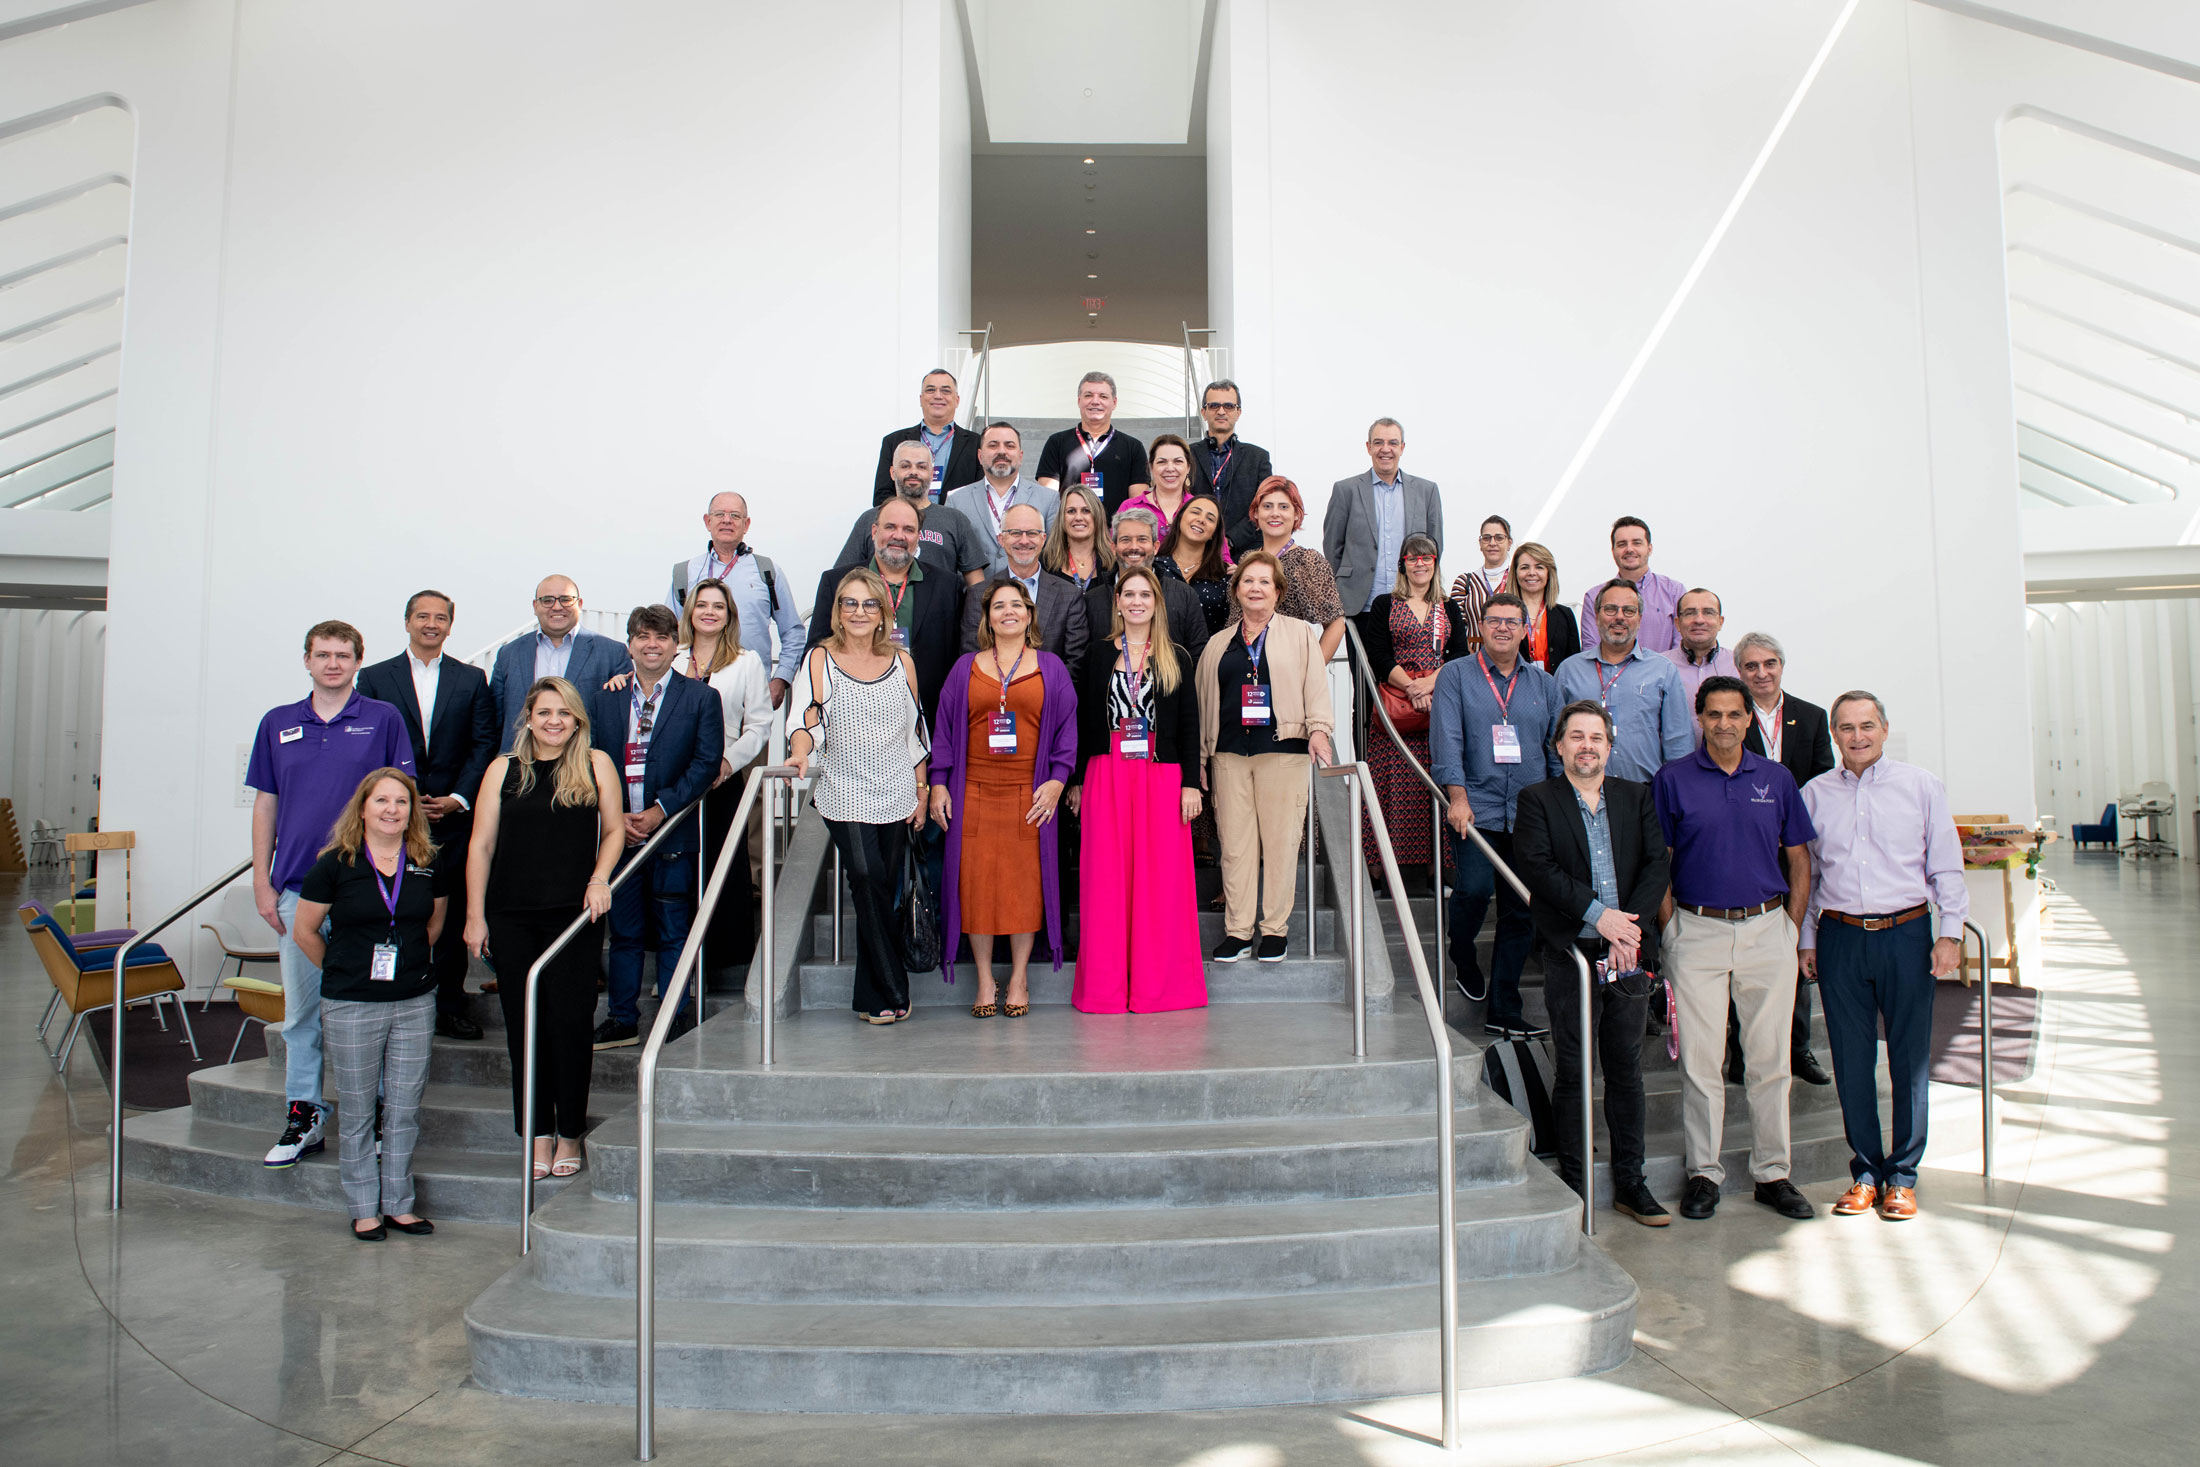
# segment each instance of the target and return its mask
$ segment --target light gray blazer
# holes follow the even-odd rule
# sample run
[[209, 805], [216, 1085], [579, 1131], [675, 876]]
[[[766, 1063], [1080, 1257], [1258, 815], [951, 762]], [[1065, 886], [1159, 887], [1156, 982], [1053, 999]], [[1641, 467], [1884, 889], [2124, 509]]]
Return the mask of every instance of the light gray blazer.
[[[1377, 532], [1372, 470], [1335, 483], [1325, 515], [1322, 541], [1323, 553], [1332, 566], [1343, 608], [1348, 617], [1360, 614], [1373, 602]], [[1427, 534], [1436, 541], [1441, 556], [1443, 541], [1442, 503], [1436, 483], [1401, 472], [1404, 508], [1404, 535]]]
[[[982, 479], [949, 491], [941, 502], [961, 513], [976, 532], [976, 539], [984, 548], [989, 566], [1005, 564], [1005, 556], [998, 542], [989, 508], [986, 481]], [[1006, 508], [1027, 503], [1041, 511], [1047, 529], [1051, 529], [1059, 509], [1060, 497], [1057, 491], [1025, 478], [1019, 473]]]

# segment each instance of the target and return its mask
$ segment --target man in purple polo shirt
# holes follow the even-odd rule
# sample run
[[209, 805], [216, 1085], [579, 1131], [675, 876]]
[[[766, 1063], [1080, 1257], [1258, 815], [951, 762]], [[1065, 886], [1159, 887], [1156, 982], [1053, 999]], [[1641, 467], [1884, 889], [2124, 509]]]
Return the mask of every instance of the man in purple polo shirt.
[[325, 620], [305, 635], [305, 664], [314, 685], [307, 699], [271, 709], [261, 720], [244, 782], [255, 791], [252, 821], [254, 895], [258, 912], [279, 935], [279, 962], [284, 986], [286, 1126], [263, 1163], [270, 1168], [288, 1168], [303, 1156], [322, 1150], [326, 1106], [322, 1097], [321, 972], [301, 951], [291, 930], [303, 879], [329, 838], [334, 822], [366, 774], [387, 766], [414, 773], [414, 755], [398, 708], [355, 692], [354, 680], [363, 656], [363, 637], [348, 623]]
[[1797, 974], [1798, 937], [1811, 893], [1807, 844], [1816, 833], [1794, 780], [1785, 768], [1744, 748], [1751, 717], [1747, 690], [1738, 679], [1713, 675], [1700, 684], [1695, 703], [1704, 746], [1661, 767], [1652, 783], [1659, 820], [1672, 854], [1672, 887], [1662, 912], [1667, 976], [1678, 1009], [1686, 1179], [1681, 1216], [1700, 1221], [1713, 1215], [1725, 1174], [1721, 1159], [1725, 1098], [1721, 1069], [1729, 998], [1739, 1011], [1752, 1130], [1750, 1167], [1755, 1199], [1792, 1219], [1809, 1219], [1814, 1210], [1789, 1179], [1789, 1032]]

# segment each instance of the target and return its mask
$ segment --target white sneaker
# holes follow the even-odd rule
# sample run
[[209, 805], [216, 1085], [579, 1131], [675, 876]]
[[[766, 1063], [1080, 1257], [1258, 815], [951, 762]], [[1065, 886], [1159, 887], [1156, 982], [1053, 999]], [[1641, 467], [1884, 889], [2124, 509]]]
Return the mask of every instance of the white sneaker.
[[302, 1157], [322, 1151], [324, 1147], [324, 1116], [322, 1111], [310, 1102], [294, 1101], [290, 1105], [285, 1128], [279, 1140], [266, 1155], [263, 1164], [267, 1169], [284, 1169], [295, 1165]]

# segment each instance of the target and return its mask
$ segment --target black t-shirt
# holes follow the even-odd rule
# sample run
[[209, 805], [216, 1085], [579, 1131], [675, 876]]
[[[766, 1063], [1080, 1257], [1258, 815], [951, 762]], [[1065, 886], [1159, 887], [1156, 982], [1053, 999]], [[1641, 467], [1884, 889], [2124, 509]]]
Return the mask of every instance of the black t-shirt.
[[[1058, 490], [1080, 485], [1082, 473], [1089, 469], [1100, 474], [1103, 505], [1111, 517], [1130, 497], [1130, 485], [1149, 482], [1148, 455], [1142, 442], [1117, 428], [1103, 440], [1096, 464], [1087, 465], [1078, 428], [1071, 428], [1051, 435], [1045, 443], [1034, 478], [1054, 479]], [[1078, 466], [1078, 473], [1068, 471], [1073, 455]]]
[[1257, 669], [1241, 634], [1232, 628], [1229, 648], [1223, 655], [1217, 668], [1219, 705], [1217, 751], [1247, 757], [1273, 753], [1302, 754], [1310, 752], [1307, 738], [1279, 739], [1275, 734], [1273, 702], [1268, 723], [1246, 725], [1242, 717], [1242, 687], [1271, 682], [1265, 650], [1265, 636], [1260, 639], [1260, 657]]
[[323, 998], [352, 1001], [400, 1001], [434, 991], [427, 930], [435, 898], [446, 894], [446, 879], [432, 870], [406, 862], [398, 891], [394, 927], [398, 949], [395, 980], [378, 982], [371, 979], [373, 948], [390, 937], [394, 923], [368, 852], [362, 849], [356, 860], [348, 860], [338, 851], [323, 852], [303, 878], [300, 899], [329, 907], [329, 929], [321, 983]]

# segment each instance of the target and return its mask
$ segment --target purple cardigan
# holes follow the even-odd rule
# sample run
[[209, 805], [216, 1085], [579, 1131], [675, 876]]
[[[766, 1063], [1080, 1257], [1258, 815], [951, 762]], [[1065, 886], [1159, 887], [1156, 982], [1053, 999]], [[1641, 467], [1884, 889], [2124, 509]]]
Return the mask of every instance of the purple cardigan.
[[[949, 787], [955, 816], [946, 833], [941, 893], [944, 982], [954, 984], [955, 955], [963, 935], [959, 905], [959, 875], [968, 756], [968, 690], [977, 653], [958, 659], [941, 689], [930, 757], [930, 784]], [[1034, 771], [1034, 790], [1051, 779], [1067, 784], [1075, 770], [1078, 747], [1075, 688], [1068, 669], [1055, 655], [1041, 650], [1038, 656], [1043, 698]], [[1058, 861], [1059, 816], [1041, 831], [1040, 862], [1046, 928], [1057, 972], [1062, 967]]]

